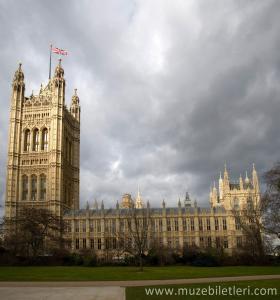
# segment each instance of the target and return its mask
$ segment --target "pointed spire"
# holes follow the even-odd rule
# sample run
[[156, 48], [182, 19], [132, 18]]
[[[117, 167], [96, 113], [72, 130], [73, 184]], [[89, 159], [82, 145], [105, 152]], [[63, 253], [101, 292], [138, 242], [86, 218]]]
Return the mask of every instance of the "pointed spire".
[[165, 205], [165, 200], [163, 199], [162, 203], [162, 207], [165, 208], [166, 204]]
[[245, 182], [247, 185], [250, 181], [248, 177], [247, 171], [246, 170], [245, 178]]
[[239, 182], [240, 190], [243, 190], [243, 181], [242, 176], [240, 173]]
[[24, 88], [24, 74], [22, 70], [22, 65], [20, 62], [18, 68], [16, 71], [14, 75], [13, 82], [13, 86], [16, 87], [23, 86]]
[[80, 101], [78, 96], [77, 94], [77, 90], [75, 87], [74, 91], [74, 95], [72, 96], [71, 103], [70, 111], [73, 117], [79, 122], [80, 120], [80, 104], [79, 106]]
[[178, 207], [181, 208], [181, 203], [180, 196], [178, 202]]
[[64, 69], [62, 68], [61, 61], [63, 60], [59, 59], [58, 61], [58, 65], [56, 66], [55, 71], [54, 77], [57, 78], [58, 78], [62, 79], [64, 75]]
[[253, 185], [256, 190], [259, 190], [259, 185], [258, 176], [257, 172], [255, 168], [255, 164], [253, 163], [252, 177]]
[[98, 202], [95, 198], [94, 205], [94, 209], [97, 210], [98, 210], [99, 207]]
[[223, 185], [224, 189], [228, 190], [229, 188], [229, 177], [227, 169], [227, 166], [225, 162], [224, 172], [224, 176]]
[[135, 206], [138, 210], [139, 209], [144, 207], [144, 205], [143, 201], [141, 197], [139, 184], [138, 183], [138, 187], [137, 196], [135, 202]]
[[116, 208], [118, 211], [119, 209], [119, 203], [117, 199]]
[[213, 191], [214, 191], [218, 190], [216, 188], [216, 182], [214, 180], [213, 185]]
[[223, 188], [224, 184], [223, 186], [222, 172], [220, 172], [219, 183], [219, 196], [222, 201], [223, 198]]
[[87, 200], [86, 205], [86, 210], [89, 210], [89, 202]]
[[224, 165], [224, 179], [228, 178], [228, 174], [226, 162]]
[[101, 204], [101, 210], [104, 210], [104, 203], [102, 199]]
[[77, 88], [75, 88], [74, 91], [74, 93], [72, 97], [71, 105], [75, 105], [79, 104], [79, 98], [77, 94]]

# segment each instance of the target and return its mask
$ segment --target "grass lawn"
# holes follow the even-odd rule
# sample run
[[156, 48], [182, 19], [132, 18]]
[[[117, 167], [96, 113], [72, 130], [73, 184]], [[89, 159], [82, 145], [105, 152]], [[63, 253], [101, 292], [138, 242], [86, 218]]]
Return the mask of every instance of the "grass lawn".
[[132, 280], [165, 279], [197, 278], [204, 277], [236, 276], [251, 275], [280, 274], [280, 266], [244, 266], [222, 267], [202, 267], [180, 266], [158, 267], [145, 267], [143, 272], [139, 272], [138, 268], [134, 267], [68, 267], [64, 266], [46, 267], [27, 267], [0, 267], [0, 281], [89, 281], [112, 280]]
[[[134, 287], [126, 288], [126, 300], [149, 300], [157, 299], [169, 300], [174, 299], [178, 300], [185, 299], [193, 300], [191, 299], [200, 300], [198, 299], [205, 300], [226, 299], [230, 300], [239, 299], [252, 299], [275, 300], [280, 298], [280, 280], [262, 280], [258, 281], [250, 281], [236, 282], [199, 284], [183, 285], [173, 285], [165, 286], [163, 287], [169, 289], [169, 292], [173, 292], [173, 296], [169, 294], [170, 295], [146, 295], [145, 289], [150, 287]], [[226, 296], [206, 295], [194, 296], [183, 294], [181, 289], [181, 293], [177, 288], [188, 288], [192, 290], [198, 288], [204, 288], [208, 289], [209, 285], [210, 286], [215, 289], [218, 285], [223, 288], [236, 286], [234, 288], [246, 288], [250, 285], [250, 291], [254, 294], [254, 288], [268, 288], [277, 289], [277, 295], [271, 293], [274, 291], [266, 291], [266, 293], [270, 293], [270, 295], [256, 295], [233, 296], [228, 295]], [[159, 287], [151, 287], [151, 292], [153, 288], [162, 288], [163, 286]], [[261, 291], [259, 289], [258, 293]]]

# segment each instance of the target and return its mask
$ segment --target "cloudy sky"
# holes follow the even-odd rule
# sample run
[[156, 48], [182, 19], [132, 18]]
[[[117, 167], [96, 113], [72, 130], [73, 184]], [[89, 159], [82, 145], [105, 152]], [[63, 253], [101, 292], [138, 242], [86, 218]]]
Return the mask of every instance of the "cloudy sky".
[[96, 199], [105, 201], [105, 206], [109, 207], [126, 192], [135, 194], [139, 183], [144, 199], [158, 207], [164, 197], [168, 205], [175, 205], [179, 197], [183, 197], [186, 190], [204, 206], [208, 201], [209, 188], [226, 162], [230, 170], [231, 178], [236, 179], [255, 163], [260, 175], [279, 160], [280, 64], [280, 0], [241, 1], [219, 0], [214, 1], [160, 0], [48, 1], [16, 1], [0, 0], [0, 96], [1, 100], [0, 119], [0, 199], [4, 201], [8, 127], [11, 81], [19, 61], [23, 63], [27, 95], [38, 92], [41, 82], [45, 84], [48, 78], [48, 59], [50, 42], [57, 47], [69, 50], [69, 55], [63, 61], [67, 86], [67, 104], [70, 100], [74, 87], [78, 89], [82, 108], [81, 123], [81, 206]]

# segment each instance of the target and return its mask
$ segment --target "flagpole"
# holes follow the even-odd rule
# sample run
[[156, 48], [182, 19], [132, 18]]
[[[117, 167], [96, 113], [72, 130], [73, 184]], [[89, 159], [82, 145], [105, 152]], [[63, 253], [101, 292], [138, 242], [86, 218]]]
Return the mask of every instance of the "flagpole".
[[52, 51], [52, 43], [50, 46], [50, 51], [49, 66], [49, 81], [51, 78], [51, 65]]

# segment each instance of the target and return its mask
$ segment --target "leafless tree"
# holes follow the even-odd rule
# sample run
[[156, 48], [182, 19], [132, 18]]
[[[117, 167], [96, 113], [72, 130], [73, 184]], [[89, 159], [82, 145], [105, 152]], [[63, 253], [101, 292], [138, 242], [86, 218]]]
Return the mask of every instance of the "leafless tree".
[[120, 228], [119, 232], [117, 232], [118, 242], [121, 249], [137, 258], [138, 260], [140, 271], [143, 271], [143, 258], [148, 251], [150, 246], [149, 240], [151, 232], [149, 229], [151, 223], [150, 210], [149, 205], [147, 205], [147, 208], [137, 208], [133, 205], [125, 210], [125, 221], [126, 231], [124, 228]]
[[62, 219], [52, 214], [49, 210], [45, 209], [30, 208], [24, 207], [18, 213], [15, 217], [4, 219], [4, 246], [16, 255], [21, 255], [35, 257], [40, 254], [41, 255], [46, 254], [51, 249], [63, 248], [63, 237], [64, 223]]
[[264, 234], [264, 226], [262, 221], [262, 217], [264, 209], [264, 204], [262, 200], [258, 201], [254, 200], [249, 200], [245, 206], [240, 208], [233, 208], [233, 214], [235, 218], [235, 221], [241, 228], [245, 237], [245, 242], [243, 246], [243, 250], [251, 252], [249, 253], [259, 260], [262, 260], [265, 254], [265, 242], [263, 232]]
[[265, 192], [262, 198], [265, 205], [263, 220], [266, 232], [273, 235], [276, 238], [280, 239], [280, 162], [277, 162], [273, 168], [265, 173], [264, 177], [267, 187]]

